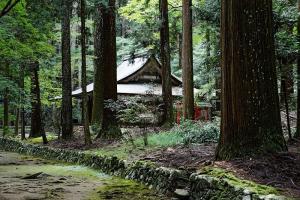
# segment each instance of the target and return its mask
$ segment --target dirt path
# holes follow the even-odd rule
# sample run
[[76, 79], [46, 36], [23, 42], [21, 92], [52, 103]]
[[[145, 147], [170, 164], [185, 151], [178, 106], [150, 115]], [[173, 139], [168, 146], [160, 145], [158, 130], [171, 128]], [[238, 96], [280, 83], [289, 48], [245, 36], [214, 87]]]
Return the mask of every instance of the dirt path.
[[[0, 200], [22, 200], [59, 199], [74, 200], [87, 199], [91, 199], [95, 200], [100, 199], [126, 199], [127, 195], [131, 199], [141, 199], [142, 195], [147, 197], [144, 199], [167, 199], [156, 195], [153, 191], [150, 191], [138, 184], [127, 180], [118, 179], [85, 167], [71, 165], [61, 164], [36, 158], [22, 156], [16, 153], [0, 152]], [[133, 190], [129, 192], [128, 187]]]

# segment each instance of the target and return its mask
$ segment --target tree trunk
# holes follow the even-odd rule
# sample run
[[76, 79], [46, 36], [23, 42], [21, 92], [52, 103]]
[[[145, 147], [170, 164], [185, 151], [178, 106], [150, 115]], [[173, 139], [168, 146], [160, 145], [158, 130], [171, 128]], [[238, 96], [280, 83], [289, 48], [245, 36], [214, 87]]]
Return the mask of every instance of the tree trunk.
[[101, 127], [102, 122], [103, 118], [104, 99], [103, 94], [104, 85], [103, 78], [103, 68], [104, 62], [103, 64], [104, 45], [102, 42], [104, 39], [103, 29], [103, 25], [102, 20], [103, 22], [104, 5], [100, 4], [96, 6], [95, 20], [94, 41], [94, 79], [93, 101], [92, 112], [92, 123], [93, 127], [97, 130], [92, 130], [98, 132]]
[[286, 72], [287, 69], [284, 69], [290, 66], [287, 66], [287, 60], [286, 58], [282, 58], [280, 59], [279, 60], [279, 66], [281, 73], [281, 77], [280, 96], [280, 100], [283, 105], [284, 105], [286, 114], [287, 126], [287, 130], [289, 138], [290, 141], [292, 138], [290, 120], [289, 104], [288, 87], [287, 80], [287, 76], [288, 76]]
[[21, 106], [22, 104], [21, 109], [20, 115], [21, 121], [21, 140], [25, 140], [26, 139], [25, 130], [25, 108], [24, 110], [25, 97], [24, 92], [25, 94], [24, 87], [24, 76], [25, 66], [23, 66], [25, 65], [21, 66], [20, 77], [20, 88], [22, 89], [21, 100]]
[[[285, 94], [287, 97], [288, 102], [291, 98], [291, 96], [294, 92], [294, 88], [293, 71], [293, 67], [289, 62], [288, 58], [280, 58], [279, 62], [280, 62], [281, 67], [280, 68], [281, 74], [281, 78], [280, 97], [280, 101], [283, 105], [285, 101]], [[285, 87], [284, 85], [285, 83]]]
[[194, 106], [193, 73], [193, 52], [192, 31], [192, 1], [190, 0], [184, 0], [182, 1], [183, 5], [183, 35], [182, 56], [182, 60], [183, 78], [182, 76], [183, 82], [183, 106], [184, 118], [187, 119], [193, 119], [194, 117]]
[[38, 75], [38, 70], [39, 64], [37, 63], [31, 63], [29, 67], [30, 67], [31, 87], [31, 110], [31, 127], [30, 136], [28, 137], [33, 138], [39, 137], [42, 135], [42, 131], [41, 110], [40, 91]]
[[231, 0], [222, 0], [221, 40], [222, 48], [222, 101], [221, 134], [216, 154], [216, 159], [228, 159], [263, 153], [269, 153], [288, 150], [282, 133], [276, 75], [275, 61], [275, 53], [273, 27], [272, 4], [272, 0], [253, 0], [249, 1]]
[[160, 0], [160, 18], [161, 22], [160, 31], [160, 52], [162, 67], [162, 87], [164, 106], [164, 118], [165, 124], [169, 127], [171, 127], [174, 120], [173, 117], [173, 109], [172, 88], [171, 72], [170, 59], [170, 55], [169, 34], [169, 29], [168, 8], [168, 1], [166, 0]]
[[86, 8], [86, 4], [85, 0], [81, 0], [81, 10], [80, 8], [81, 14], [81, 46], [82, 66], [81, 70], [82, 84], [82, 105], [83, 119], [82, 119], [84, 126], [85, 143], [86, 145], [90, 145], [91, 143], [91, 139], [89, 127], [89, 123], [88, 104], [88, 100], [86, 86], [87, 86], [86, 69], [86, 24], [85, 26], [86, 14], [85, 12]]
[[178, 68], [181, 69], [182, 69], [182, 33], [178, 33], [177, 39], [178, 41]]
[[[298, 16], [297, 31], [297, 37], [299, 45], [298, 51], [297, 66], [297, 99], [297, 130], [295, 136], [296, 138], [300, 138], [300, 16]], [[300, 0], [298, 0], [298, 10], [300, 13]]]
[[73, 134], [72, 108], [72, 93], [71, 70], [71, 59], [70, 28], [70, 22], [72, 10], [72, 0], [63, 0], [62, 7], [62, 115], [61, 119], [62, 133], [62, 139], [66, 140], [72, 138]]
[[[9, 133], [9, 88], [7, 88], [9, 87], [5, 88], [3, 100], [4, 111], [3, 116], [4, 116], [3, 127], [3, 137], [7, 134]], [[8, 64], [4, 64], [6, 65], [5, 68], [5, 72], [7, 79], [9, 76], [9, 66]]]
[[103, 67], [103, 81], [104, 83], [103, 94], [105, 105], [104, 105], [102, 126], [101, 130], [97, 137], [108, 139], [115, 139], [121, 137], [121, 131], [118, 125], [116, 117], [116, 112], [115, 108], [111, 105], [106, 105], [117, 101], [117, 66], [116, 43], [116, 23], [115, 4], [115, 0], [109, 0], [108, 5], [105, 9], [101, 16], [102, 16], [102, 30], [101, 34], [103, 34], [102, 40], [103, 50], [103, 56], [101, 57], [103, 65], [100, 67]]
[[206, 55], [207, 61], [208, 63], [210, 56], [211, 58], [211, 41], [210, 36], [211, 38], [210, 33], [210, 28], [207, 28], [206, 31], [206, 36], [205, 34], [206, 40]]
[[19, 125], [20, 113], [20, 109], [18, 108], [16, 108], [15, 113], [16, 117], [15, 122], [15, 134], [14, 132], [15, 136], [18, 136], [19, 132]]

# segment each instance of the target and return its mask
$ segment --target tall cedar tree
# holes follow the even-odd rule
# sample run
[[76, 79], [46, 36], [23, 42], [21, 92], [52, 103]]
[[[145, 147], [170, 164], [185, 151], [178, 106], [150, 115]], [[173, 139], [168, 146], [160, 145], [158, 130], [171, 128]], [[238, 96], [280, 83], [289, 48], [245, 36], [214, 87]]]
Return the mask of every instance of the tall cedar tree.
[[85, 13], [86, 8], [86, 4], [85, 0], [81, 0], [80, 12], [81, 20], [81, 45], [82, 67], [81, 71], [82, 81], [82, 104], [83, 118], [84, 128], [85, 142], [86, 146], [91, 144], [91, 139], [89, 127], [89, 123], [88, 104], [88, 99], [86, 87], [87, 86], [86, 67], [86, 26], [85, 22], [86, 18], [86, 11]]
[[164, 119], [167, 126], [171, 126], [173, 122], [173, 109], [172, 88], [171, 72], [170, 59], [170, 54], [169, 33], [169, 29], [168, 8], [168, 1], [166, 0], [160, 0], [160, 18], [161, 22], [160, 31], [160, 51], [162, 67], [162, 83], [163, 91], [164, 109], [165, 113], [164, 114]]
[[[102, 26], [103, 42], [102, 40], [103, 46], [103, 56], [101, 57], [103, 60], [103, 66], [102, 64], [104, 74], [103, 78], [104, 86], [103, 92], [104, 101], [110, 103], [108, 102], [113, 102], [117, 101], [117, 66], [116, 43], [116, 25], [115, 0], [109, 0], [108, 5], [105, 9], [102, 16], [102, 20], [103, 24]], [[105, 138], [119, 138], [121, 135], [121, 131], [118, 126], [116, 116], [116, 111], [110, 106], [105, 105], [103, 112], [103, 118], [101, 131], [98, 137]]]
[[187, 119], [193, 119], [194, 117], [194, 107], [193, 74], [193, 53], [192, 30], [192, 0], [184, 0], [182, 1], [183, 7], [183, 34], [182, 57], [182, 63], [183, 95], [184, 93], [183, 102], [183, 106], [184, 118]]
[[62, 139], [66, 140], [72, 138], [73, 134], [72, 110], [72, 93], [71, 70], [71, 60], [70, 29], [70, 23], [72, 8], [72, 0], [62, 0], [62, 50], [61, 48], [62, 54], [62, 114], [61, 118], [62, 134]]
[[39, 76], [38, 74], [39, 68], [39, 64], [38, 62], [34, 62], [30, 64], [30, 68], [31, 86], [31, 105], [32, 109], [31, 114], [31, 128], [29, 138], [34, 138], [42, 136], [44, 144], [48, 143], [47, 142], [47, 139], [45, 135], [44, 129], [42, 121], [42, 112], [40, 94]]
[[104, 53], [104, 49], [103, 48], [104, 46], [102, 42], [104, 39], [104, 34], [102, 34], [103, 27], [102, 29], [103, 24], [102, 22], [104, 10], [104, 5], [100, 4], [96, 6], [95, 20], [94, 41], [94, 58], [95, 56], [94, 63], [94, 87], [93, 96], [92, 117], [92, 122], [93, 126], [95, 126], [100, 129], [101, 127], [103, 116], [103, 110], [104, 104], [103, 91], [104, 87], [103, 76], [103, 59], [102, 57]]
[[249, 1], [231, 0], [222, 0], [221, 39], [222, 58], [221, 62], [222, 68], [222, 98], [221, 135], [216, 154], [216, 159], [229, 159], [235, 157], [271, 152], [283, 151], [287, 149], [282, 133], [276, 75], [275, 62], [275, 54], [273, 28], [272, 0], [253, 0]]
[[110, 106], [104, 104], [109, 104], [113, 102], [117, 101], [117, 72], [116, 39], [116, 27], [115, 0], [109, 0], [108, 5], [101, 4], [97, 6], [97, 13], [95, 26], [95, 67], [93, 109], [93, 122], [101, 126], [97, 137], [107, 139], [119, 138], [121, 136], [121, 132], [118, 126], [116, 116], [116, 111]]
[[[297, 129], [295, 137], [300, 138], [300, 16], [298, 16], [297, 29], [297, 37], [299, 44], [298, 44], [299, 46], [297, 62], [297, 79], [297, 92], [298, 96], [297, 101]], [[298, 0], [298, 10], [300, 13], [300, 0]]]
[[[3, 136], [7, 134], [8, 134], [9, 130], [9, 91], [8, 87], [6, 87], [4, 92], [3, 101], [4, 110], [2, 111], [4, 111], [3, 116], [4, 117], [3, 124]], [[9, 77], [9, 66], [6, 62], [5, 64], [5, 74], [8, 79]]]

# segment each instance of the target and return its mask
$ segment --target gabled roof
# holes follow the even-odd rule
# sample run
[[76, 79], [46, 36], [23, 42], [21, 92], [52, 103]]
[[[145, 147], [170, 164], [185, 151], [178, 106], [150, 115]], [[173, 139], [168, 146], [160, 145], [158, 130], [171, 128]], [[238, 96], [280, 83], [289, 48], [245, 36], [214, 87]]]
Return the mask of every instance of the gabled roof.
[[[126, 60], [120, 64], [117, 68], [117, 79], [118, 83], [123, 83], [128, 82], [134, 78], [139, 72], [143, 71], [143, 69], [148, 67], [149, 64], [153, 64], [154, 66], [161, 75], [161, 67], [162, 67], [160, 63], [155, 57], [152, 56], [149, 58], [140, 57], [142, 58], [136, 58], [133, 60]], [[181, 85], [182, 83], [181, 79], [172, 74], [171, 73], [173, 83], [176, 83], [176, 85]]]
[[[148, 64], [154, 63], [155, 67], [161, 75], [161, 65], [155, 57], [151, 57], [149, 58], [137, 58], [133, 60], [127, 60], [120, 64], [117, 69], [118, 94], [134, 94], [145, 95], [152, 91], [154, 95], [162, 95], [162, 88], [161, 84], [151, 85], [153, 84], [133, 83], [127, 83], [132, 80], [148, 66]], [[172, 80], [173, 86], [172, 91], [174, 96], [182, 96], [182, 88], [178, 86], [182, 85], [182, 81], [174, 75], [172, 75]], [[87, 85], [87, 92], [89, 93], [93, 91], [94, 87], [94, 83], [90, 83], [92, 84]], [[83, 92], [81, 88], [72, 92], [72, 95], [75, 96], [79, 95]]]
[[132, 61], [128, 60], [127, 60], [121, 63], [117, 68], [117, 80], [118, 82], [123, 80], [129, 77], [138, 71], [145, 66], [145, 62], [146, 63], [148, 59], [142, 58], [137, 58]]

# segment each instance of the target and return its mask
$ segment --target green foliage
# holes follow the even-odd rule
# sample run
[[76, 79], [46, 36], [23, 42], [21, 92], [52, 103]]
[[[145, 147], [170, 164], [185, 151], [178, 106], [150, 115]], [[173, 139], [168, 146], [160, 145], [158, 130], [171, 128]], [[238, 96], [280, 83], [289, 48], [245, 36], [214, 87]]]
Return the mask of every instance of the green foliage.
[[[148, 138], [148, 146], [151, 147], [167, 147], [177, 145], [183, 142], [183, 137], [180, 133], [171, 131], [169, 132], [162, 132], [154, 134], [149, 135]], [[144, 144], [143, 138], [139, 137], [141, 138], [137, 138], [134, 142], [136, 145], [141, 146]]]
[[[4, 93], [6, 88], [8, 88], [9, 100], [9, 112], [12, 113], [15, 109], [23, 107], [25, 108], [26, 112], [30, 111], [31, 104], [30, 87], [31, 87], [30, 72], [29, 67], [32, 62], [38, 61], [40, 63], [39, 80], [40, 78], [41, 100], [43, 106], [50, 106], [50, 99], [60, 94], [60, 90], [56, 88], [59, 83], [56, 81], [57, 73], [53, 69], [53, 63], [51, 60], [54, 54], [53, 41], [53, 29], [55, 21], [54, 13], [55, 9], [54, 1], [46, 0], [41, 1], [39, 0], [21, 0], [21, 2], [7, 15], [0, 19], [0, 56], [3, 58], [0, 62], [0, 95]], [[24, 90], [20, 88], [21, 74], [21, 68], [24, 69], [25, 86]], [[9, 70], [4, 72], [3, 66], [8, 66]], [[10, 121], [14, 120], [14, 118], [10, 116]]]
[[147, 110], [146, 106], [141, 102], [140, 103], [140, 98], [136, 97], [131, 97], [133, 98], [129, 98], [123, 101], [122, 102], [122, 109], [118, 109], [118, 119], [123, 123], [129, 123], [134, 124], [140, 122], [140, 114], [145, 113]]
[[181, 123], [181, 125], [174, 127], [171, 131], [175, 133], [174, 134], [178, 135], [177, 134], [182, 136], [182, 143], [186, 145], [198, 143], [198, 144], [203, 143], [213, 142], [217, 142], [220, 134], [219, 121], [220, 120], [216, 120], [213, 122], [209, 122], [207, 123], [201, 122], [185, 121]]

